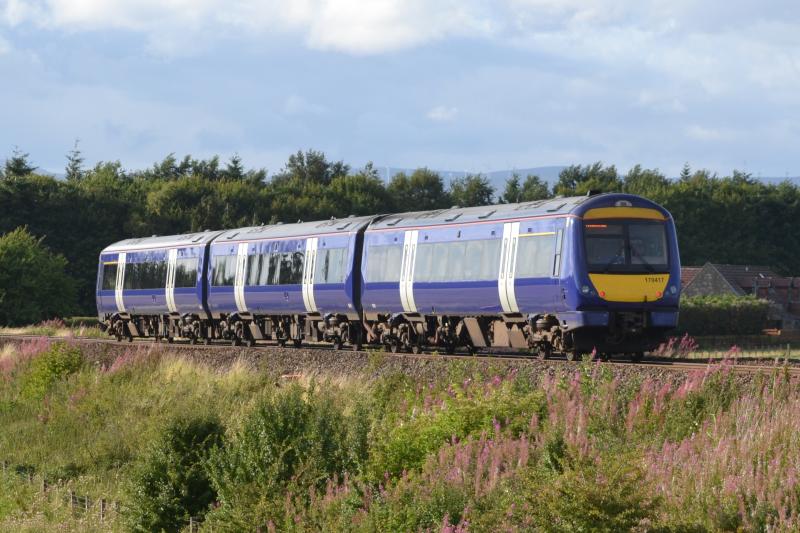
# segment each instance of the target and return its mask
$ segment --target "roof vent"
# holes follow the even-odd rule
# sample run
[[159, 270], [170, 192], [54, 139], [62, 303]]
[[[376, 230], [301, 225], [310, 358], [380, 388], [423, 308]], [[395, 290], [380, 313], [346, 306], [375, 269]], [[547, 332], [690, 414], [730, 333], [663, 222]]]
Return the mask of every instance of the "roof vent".
[[152, 237], [150, 238], [154, 238], [158, 236], [157, 234], [154, 234], [150, 236]]
[[298, 224], [304, 222], [300, 219], [298, 219], [297, 222]]
[[455, 206], [451, 206], [451, 209], [458, 209], [461, 207], [457, 205], [453, 205]]
[[591, 196], [598, 195], [602, 193], [602, 191], [598, 189], [589, 189], [587, 192], [586, 196]]

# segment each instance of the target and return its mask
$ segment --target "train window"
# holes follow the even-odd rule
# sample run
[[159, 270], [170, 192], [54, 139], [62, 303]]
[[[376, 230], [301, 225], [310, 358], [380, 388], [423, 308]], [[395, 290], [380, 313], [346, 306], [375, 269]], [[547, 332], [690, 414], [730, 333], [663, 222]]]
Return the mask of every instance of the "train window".
[[174, 285], [176, 288], [195, 287], [197, 284], [197, 280], [198, 258], [194, 257], [187, 258], [181, 258], [177, 259], [175, 267], [175, 276]]
[[659, 224], [631, 224], [628, 226], [630, 250], [630, 256], [631, 264], [636, 265], [663, 265], [667, 264], [667, 253], [665, 235], [663, 225]]
[[314, 282], [322, 284], [329, 283], [341, 283], [345, 280], [346, 268], [345, 261], [347, 254], [347, 248], [332, 248], [330, 249], [318, 249], [317, 254], [314, 278]]
[[269, 254], [253, 254], [248, 256], [246, 283], [249, 286], [255, 286], [260, 284], [259, 282], [262, 268], [268, 268], [268, 258]]
[[297, 284], [301, 284], [303, 271], [304, 259], [304, 252], [288, 252], [275, 255], [280, 255], [280, 259], [278, 277], [278, 284], [282, 285]]
[[164, 288], [166, 284], [166, 262], [161, 261], [155, 262], [127, 263], [125, 270], [124, 288], [130, 290], [149, 289]]
[[216, 256], [213, 256], [212, 265], [212, 286], [233, 286], [235, 281], [236, 272], [237, 256], [233, 255], [220, 255]]
[[116, 279], [118, 266], [117, 263], [104, 263], [102, 277], [102, 282], [101, 286], [102, 290], [116, 290]]
[[428, 243], [419, 245], [414, 275], [414, 281], [421, 282], [472, 281], [497, 279], [498, 270], [498, 260], [500, 248], [500, 239], [486, 239], [441, 243]]
[[559, 277], [561, 269], [561, 260], [563, 244], [563, 230], [559, 229], [556, 234], [555, 255], [553, 266], [553, 277]]
[[516, 278], [552, 277], [556, 244], [555, 233], [541, 235], [523, 235], [518, 238], [517, 251], [517, 259], [515, 273]]
[[400, 272], [402, 261], [403, 248], [398, 245], [373, 245], [367, 247], [367, 261], [366, 282], [398, 282], [400, 278]]
[[468, 248], [466, 260], [481, 265], [475, 277], [469, 279], [484, 280], [494, 280], [498, 278], [499, 268], [499, 263], [501, 239], [486, 239], [488, 240], [473, 241], [480, 243], [480, 253], [477, 255], [471, 255]]

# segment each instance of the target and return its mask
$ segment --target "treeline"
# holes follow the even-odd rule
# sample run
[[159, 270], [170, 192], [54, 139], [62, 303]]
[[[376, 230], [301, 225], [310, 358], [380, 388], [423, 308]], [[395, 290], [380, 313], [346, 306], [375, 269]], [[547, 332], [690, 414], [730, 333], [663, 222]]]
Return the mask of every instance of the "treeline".
[[0, 172], [0, 235], [22, 227], [68, 261], [67, 272], [76, 282], [77, 295], [76, 312], [92, 313], [98, 251], [113, 242], [128, 237], [228, 228], [259, 224], [379, 213], [529, 201], [560, 195], [586, 194], [588, 190], [629, 192], [651, 198], [671, 211], [678, 227], [683, 264], [714, 262], [767, 264], [784, 273], [800, 273], [800, 243], [795, 221], [800, 220], [800, 189], [788, 182], [770, 186], [738, 171], [727, 177], [685, 167], [678, 180], [670, 180], [660, 171], [637, 166], [623, 175], [612, 164], [575, 165], [565, 168], [552, 188], [538, 176], [512, 176], [501, 190], [495, 190], [484, 175], [469, 175], [446, 184], [439, 174], [423, 167], [410, 174], [398, 174], [385, 184], [372, 164], [356, 171], [342, 161], [329, 161], [323, 153], [312, 150], [291, 155], [282, 170], [269, 176], [265, 169], [248, 169], [237, 155], [227, 160], [169, 156], [145, 170], [127, 170], [118, 162], [101, 162], [87, 169], [78, 147], [68, 154], [64, 180], [39, 173], [27, 154], [15, 150]]

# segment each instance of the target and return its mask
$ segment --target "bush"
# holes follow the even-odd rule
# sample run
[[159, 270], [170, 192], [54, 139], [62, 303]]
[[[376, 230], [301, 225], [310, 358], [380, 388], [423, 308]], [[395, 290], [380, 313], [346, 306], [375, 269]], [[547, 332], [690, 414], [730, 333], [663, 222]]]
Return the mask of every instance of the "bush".
[[26, 228], [19, 228], [0, 237], [0, 324], [15, 325], [37, 323], [45, 319], [66, 315], [72, 310], [76, 300], [75, 283], [65, 272], [68, 263], [63, 256], [54, 254], [41, 244], [43, 239], [37, 239], [28, 232]]
[[23, 396], [33, 399], [43, 398], [55, 383], [80, 370], [83, 363], [83, 356], [80, 348], [62, 342], [52, 344], [50, 349], [33, 359], [29, 371], [23, 376], [22, 389]]
[[166, 427], [161, 436], [134, 471], [130, 488], [130, 503], [126, 512], [127, 525], [134, 531], [178, 531], [188, 523], [190, 517], [202, 516], [217, 496], [208, 477], [205, 466], [210, 450], [221, 441], [224, 430], [217, 418], [201, 416], [193, 419], [176, 420]]
[[681, 300], [678, 330], [693, 335], [739, 335], [758, 334], [766, 327], [770, 302], [750, 296], [718, 295], [686, 297]]
[[347, 428], [352, 427], [358, 432], [364, 430], [362, 425], [349, 423], [344, 413], [341, 398], [336, 398], [332, 389], [313, 385], [307, 390], [295, 384], [260, 402], [246, 417], [240, 430], [221, 447], [214, 450], [210, 462], [210, 473], [222, 507], [217, 512], [220, 526], [248, 528], [252, 525], [278, 519], [283, 515], [283, 499], [287, 490], [306, 495], [309, 489], [322, 489], [329, 478], [337, 477], [341, 479], [348, 470], [357, 468], [356, 460], [350, 452], [363, 453], [364, 436], [350, 435]]

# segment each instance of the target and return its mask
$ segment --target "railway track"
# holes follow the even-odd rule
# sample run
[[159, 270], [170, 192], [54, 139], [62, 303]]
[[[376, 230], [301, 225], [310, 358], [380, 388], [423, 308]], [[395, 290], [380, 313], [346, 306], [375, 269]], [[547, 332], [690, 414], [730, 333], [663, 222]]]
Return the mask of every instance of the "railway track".
[[[622, 359], [606, 361], [599, 364], [616, 366], [654, 368], [686, 372], [690, 372], [723, 365], [733, 373], [769, 373], [778, 370], [785, 371], [792, 375], [800, 376], [800, 361], [781, 359], [749, 358], [673, 359], [650, 357], [646, 357], [643, 361], [636, 362]], [[490, 352], [476, 355], [468, 353], [442, 354], [431, 350], [419, 354], [405, 353], [381, 352], [387, 357], [423, 360], [465, 360], [489, 362], [516, 362], [534, 359], [525, 354], [517, 352]], [[229, 344], [216, 343], [211, 345], [191, 344], [187, 342], [157, 343], [147, 339], [136, 339], [131, 343], [119, 342], [112, 338], [102, 339], [91, 337], [44, 337], [51, 341], [66, 340], [75, 340], [85, 343], [105, 344], [117, 346], [159, 346], [179, 350], [201, 350], [206, 351], [229, 350], [233, 347]], [[276, 344], [259, 344], [254, 347], [236, 346], [236, 350], [252, 350], [268, 352], [270, 350], [295, 350], [334, 351], [329, 344], [303, 344], [301, 348], [280, 347]], [[0, 340], [21, 341], [42, 338], [42, 335], [0, 335]], [[578, 364], [557, 356], [547, 360], [551, 363], [572, 366]], [[354, 353], [369, 354], [367, 350]]]

